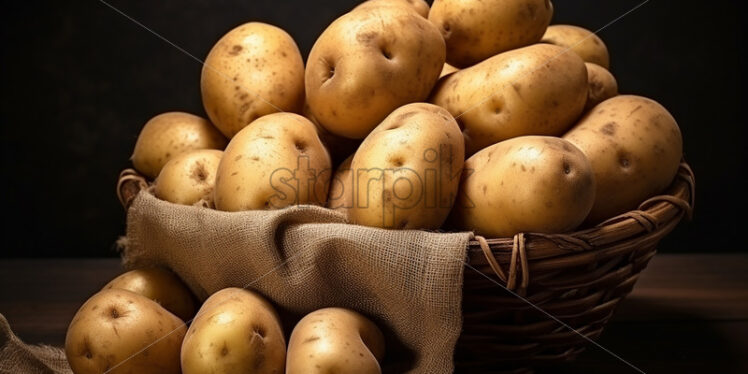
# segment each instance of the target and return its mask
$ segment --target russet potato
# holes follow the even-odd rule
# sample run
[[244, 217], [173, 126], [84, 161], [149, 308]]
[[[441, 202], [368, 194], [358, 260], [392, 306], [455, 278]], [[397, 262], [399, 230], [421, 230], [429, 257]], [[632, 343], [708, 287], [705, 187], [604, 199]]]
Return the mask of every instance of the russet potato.
[[444, 41], [435, 26], [412, 10], [402, 6], [369, 6], [361, 9], [355, 9], [337, 19], [322, 33], [313, 46], [308, 59], [305, 75], [307, 101], [311, 111], [320, 124], [333, 134], [354, 139], [362, 139], [393, 110], [405, 104], [426, 99], [437, 80], [445, 60], [445, 48]]
[[455, 117], [462, 128], [467, 154], [471, 155], [483, 148], [504, 140], [525, 135], [562, 135], [582, 114], [588, 95], [587, 71], [583, 61], [573, 53], [565, 52], [563, 48], [547, 44], [538, 44], [496, 55], [478, 64], [445, 76], [435, 88], [430, 101], [446, 109]]
[[203, 104], [210, 119], [226, 137], [231, 138], [240, 130], [259, 117], [268, 114], [281, 111], [300, 112], [304, 101], [304, 65], [299, 49], [290, 35], [278, 27], [258, 22], [251, 22], [236, 27], [221, 38], [211, 50], [205, 61], [200, 82]]
[[445, 40], [447, 49], [447, 62], [459, 68], [468, 67], [499, 53], [533, 44], [540, 40], [550, 22], [553, 12], [553, 6], [550, 0], [435, 0], [429, 14], [429, 20], [435, 24], [441, 32]]
[[353, 223], [376, 227], [404, 229], [435, 229], [440, 227], [448, 215], [454, 202], [464, 161], [464, 144], [457, 124], [450, 114], [442, 108], [426, 103], [413, 103], [401, 107], [394, 111], [369, 134], [353, 157], [351, 165], [354, 180], [353, 191], [355, 198], [349, 211], [349, 218]]
[[466, 161], [464, 176], [460, 186], [460, 194], [450, 221], [459, 229], [470, 230], [487, 237], [509, 237], [521, 232], [561, 233], [573, 230], [583, 222], [595, 202], [595, 180], [591, 164], [582, 152], [569, 142], [559, 138], [544, 136], [523, 136], [504, 141], [481, 150]]
[[178, 317], [185, 321], [189, 320], [195, 313], [196, 309], [196, 305], [194, 297], [184, 283], [173, 273], [166, 269], [153, 267], [155, 268], [145, 268], [132, 270], [118, 276], [103, 287], [104, 290], [109, 289], [123, 289], [131, 291], [146, 297], [154, 301]]
[[594, 171], [597, 184], [595, 203], [587, 219], [589, 223], [594, 224], [633, 209], [646, 199], [664, 191], [671, 183], [678, 170], [682, 154], [682, 139], [680, 130], [674, 118], [662, 105], [648, 98], [630, 95], [622, 95], [607, 100], [595, 107], [570, 130], [563, 138], [574, 144], [588, 156]]
[[156, 178], [165, 164], [172, 158], [184, 152], [200, 149], [223, 149], [228, 142], [221, 133], [208, 121], [198, 116], [181, 112], [169, 112], [155, 116], [146, 123], [139, 134], [131, 159], [136, 170], [151, 179]]
[[105, 372], [109, 374], [181, 374], [179, 357], [180, 347], [187, 328], [181, 320], [154, 301], [136, 293], [122, 289], [105, 289], [94, 295], [84, 303], [75, 315], [67, 331], [65, 342], [65, 353], [71, 368], [75, 374], [100, 374]]
[[239, 288], [226, 288], [215, 293], [206, 300], [188, 330], [181, 348], [181, 362], [183, 374], [221, 373], [226, 374], [244, 373], [265, 374], [284, 374], [286, 355], [285, 339], [278, 316], [271, 304], [254, 292]]
[[261, 117], [243, 129], [232, 138], [224, 153], [218, 168], [214, 192], [214, 202], [217, 210], [232, 211], [267, 209], [279, 209], [290, 205], [307, 204], [324, 205], [327, 197], [329, 182], [332, 173], [330, 156], [320, 140], [314, 125], [307, 118], [291, 113], [275, 113]]
[[178, 155], [171, 159], [162, 169], [154, 183], [154, 193], [159, 198], [173, 203], [185, 205], [192, 205], [202, 201], [210, 206], [218, 166], [223, 154], [221, 150], [195, 150]]
[[306, 316], [295, 326], [289, 341], [286, 369], [286, 374], [316, 374], [339, 373], [374, 374], [382, 373], [379, 362], [383, 359], [385, 348], [384, 339], [382, 333], [376, 325], [365, 317], [354, 311], [341, 308], [324, 308], [311, 313]]

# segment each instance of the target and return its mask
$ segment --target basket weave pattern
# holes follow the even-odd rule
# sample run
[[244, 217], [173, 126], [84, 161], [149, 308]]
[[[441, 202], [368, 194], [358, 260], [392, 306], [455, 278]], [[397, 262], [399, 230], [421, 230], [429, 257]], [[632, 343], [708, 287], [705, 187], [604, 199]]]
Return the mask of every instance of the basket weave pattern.
[[[464, 273], [463, 300], [463, 330], [455, 352], [456, 372], [486, 372], [525, 373], [528, 367], [570, 360], [580, 353], [588, 342], [582, 335], [590, 339], [597, 338], [621, 301], [632, 289], [640, 273], [655, 254], [658, 242], [676, 226], [684, 216], [690, 217], [694, 205], [695, 181], [692, 169], [683, 161], [674, 182], [665, 194], [653, 197], [642, 203], [638, 209], [610, 219], [592, 228], [566, 234], [521, 233], [511, 238], [488, 239], [478, 236], [470, 242], [467, 258], [468, 266]], [[148, 187], [146, 180], [131, 168], [120, 173], [116, 192], [126, 210], [139, 191]]]
[[[468, 254], [470, 268], [465, 271], [463, 294], [463, 332], [457, 346], [455, 360], [457, 372], [491, 372], [501, 368], [506, 371], [523, 372], [521, 368], [574, 359], [588, 343], [580, 334], [592, 339], [597, 338], [619, 303], [633, 288], [640, 273], [655, 254], [658, 242], [676, 226], [684, 216], [690, 217], [694, 203], [695, 181], [692, 169], [683, 161], [676, 178], [667, 193], [647, 200], [639, 208], [608, 220], [593, 228], [563, 235], [519, 234], [512, 238], [488, 239], [478, 237], [470, 243]], [[548, 315], [563, 321], [566, 327]]]

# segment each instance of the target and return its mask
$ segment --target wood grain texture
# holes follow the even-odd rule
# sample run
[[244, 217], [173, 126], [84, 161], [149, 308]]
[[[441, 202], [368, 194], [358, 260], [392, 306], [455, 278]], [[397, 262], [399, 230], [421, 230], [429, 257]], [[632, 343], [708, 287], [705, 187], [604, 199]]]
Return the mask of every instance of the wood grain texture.
[[[748, 255], [657, 255], [643, 273], [634, 290], [621, 306], [599, 340], [600, 344], [649, 374], [664, 373], [748, 373]], [[93, 293], [122, 271], [118, 259], [26, 260], [0, 260], [0, 312], [6, 316], [15, 332], [27, 342], [59, 345], [63, 343], [67, 325], [79, 306]], [[637, 373], [633, 369], [597, 347], [589, 346], [576, 362], [540, 369], [537, 373]]]

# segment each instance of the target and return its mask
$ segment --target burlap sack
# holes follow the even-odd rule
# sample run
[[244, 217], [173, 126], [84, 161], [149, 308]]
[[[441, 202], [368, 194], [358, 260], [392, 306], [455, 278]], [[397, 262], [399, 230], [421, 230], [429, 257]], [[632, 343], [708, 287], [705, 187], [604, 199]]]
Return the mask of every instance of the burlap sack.
[[314, 206], [298, 206], [281, 210], [228, 213], [197, 207], [175, 205], [160, 200], [142, 190], [128, 209], [127, 234], [123, 254], [126, 267], [165, 266], [177, 273], [200, 299], [228, 286], [244, 287], [258, 291], [272, 301], [280, 311], [288, 333], [300, 316], [320, 308], [334, 306], [352, 308], [372, 318], [388, 335], [388, 351], [384, 367], [386, 372], [439, 374], [453, 372], [453, 351], [462, 326], [461, 308], [463, 269], [470, 233], [437, 233], [421, 231], [384, 230], [347, 224], [341, 215], [331, 210]]
[[17, 337], [12, 332], [5, 317], [0, 313], [0, 374], [72, 374], [64, 353], [63, 349], [48, 346], [28, 345], [24, 343]]

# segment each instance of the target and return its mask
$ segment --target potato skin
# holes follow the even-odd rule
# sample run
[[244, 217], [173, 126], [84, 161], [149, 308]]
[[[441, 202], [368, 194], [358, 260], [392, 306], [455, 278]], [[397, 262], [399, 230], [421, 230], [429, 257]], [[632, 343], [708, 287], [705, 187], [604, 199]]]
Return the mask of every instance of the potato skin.
[[327, 207], [342, 213], [347, 217], [349, 209], [352, 208], [355, 197], [353, 187], [353, 174], [351, 166], [354, 155], [352, 154], [340, 164], [332, 178], [330, 184]]
[[445, 48], [444, 41], [435, 26], [411, 10], [401, 6], [371, 6], [366, 8], [353, 11], [338, 18], [324, 31], [315, 43], [309, 55], [305, 76], [307, 101], [311, 111], [321, 125], [333, 134], [354, 139], [362, 139], [393, 110], [407, 103], [425, 100], [439, 77], [445, 58]]
[[354, 10], [358, 10], [365, 9], [372, 6], [404, 6], [414, 11], [424, 18], [428, 18], [429, 6], [427, 2], [423, 0], [367, 0], [357, 6]]
[[267, 24], [256, 22], [251, 22], [239, 26], [230, 31], [221, 38], [211, 50], [205, 61], [201, 78], [201, 89], [203, 104], [210, 119], [226, 137], [231, 138], [240, 130], [259, 117], [278, 111], [301, 112], [304, 98], [304, 65], [299, 49], [290, 35], [280, 28]]
[[150, 299], [130, 291], [121, 289], [106, 289], [96, 294], [83, 304], [74, 317], [68, 329], [65, 342], [66, 356], [73, 371], [77, 374], [99, 374], [105, 372], [113, 374], [180, 374], [179, 349], [187, 328], [181, 320]]
[[583, 61], [573, 53], [564, 53], [563, 48], [546, 44], [537, 44], [497, 55], [476, 65], [451, 74], [440, 80], [429, 101], [448, 110], [463, 127], [467, 155], [471, 155], [483, 148], [510, 138], [526, 135], [562, 135], [582, 114], [588, 93], [587, 72]]
[[226, 288], [215, 293], [206, 300], [191, 325], [184, 339], [181, 349], [181, 362], [183, 374], [221, 373], [226, 374], [242, 373], [269, 374], [283, 374], [286, 360], [286, 348], [284, 336], [278, 316], [270, 303], [256, 293], [240, 288]]
[[459, 68], [464, 68], [475, 64], [499, 53], [533, 44], [540, 40], [549, 24], [553, 13], [553, 6], [550, 0], [435, 0], [429, 14], [429, 20], [436, 25], [444, 37], [447, 48], [447, 62]]
[[542, 43], [547, 43], [557, 45], [565, 48], [569, 48], [581, 57], [584, 61], [599, 65], [606, 69], [610, 69], [610, 60], [607, 48], [603, 41], [595, 34], [584, 28], [571, 25], [550, 25], [547, 29], [541, 40]]
[[440, 74], [440, 78], [457, 71], [461, 69], [459, 69], [447, 63], [445, 63], [442, 70]]
[[290, 205], [305, 204], [323, 205], [326, 201], [331, 173], [331, 158], [321, 142], [314, 126], [308, 119], [294, 113], [274, 113], [257, 119], [249, 126], [241, 130], [230, 142], [218, 167], [214, 197], [216, 210], [233, 211], [264, 209], [279, 209]]
[[596, 224], [606, 219], [636, 208], [646, 199], [664, 191], [670, 184], [677, 173], [682, 155], [682, 139], [680, 130], [674, 118], [662, 105], [648, 98], [630, 95], [622, 95], [607, 100], [593, 108], [584, 118], [563, 137], [581, 149], [591, 161], [597, 183], [597, 198], [587, 220], [590, 224]]
[[589, 84], [588, 98], [585, 107], [586, 112], [598, 104], [608, 99], [618, 95], [618, 86], [615, 77], [606, 69], [594, 63], [585, 63], [588, 74], [588, 86]]
[[510, 237], [521, 232], [560, 233], [571, 231], [582, 223], [589, 212], [595, 199], [595, 182], [591, 164], [582, 152], [569, 142], [556, 137], [540, 136], [524, 136], [504, 141], [484, 149], [469, 158], [466, 162], [458, 200], [450, 220], [458, 229], [473, 230], [478, 234], [488, 237]]
[[464, 159], [464, 146], [457, 124], [447, 111], [434, 105], [423, 103], [412, 103], [399, 108], [390, 114], [363, 142], [353, 158], [351, 167], [354, 175], [355, 199], [348, 218], [354, 223], [374, 227], [408, 229], [435, 229], [440, 227], [449, 214], [456, 195]]
[[223, 149], [227, 143], [225, 137], [208, 121], [201, 117], [187, 113], [179, 112], [167, 112], [154, 117], [145, 124], [139, 135], [131, 158], [135, 169], [150, 179], [157, 177], [163, 167], [172, 157], [191, 150], [202, 149]]
[[339, 308], [326, 308], [312, 312], [299, 321], [292, 333], [289, 342], [286, 374], [312, 374], [341, 373], [374, 374], [382, 373], [379, 362], [383, 357], [385, 348], [383, 335], [377, 326], [365, 317], [355, 311]]
[[195, 314], [196, 308], [195, 300], [192, 294], [183, 282], [173, 273], [168, 270], [161, 268], [144, 268], [129, 271], [118, 276], [103, 287], [103, 290], [112, 289], [122, 289], [130, 291], [146, 297], [156, 302], [164, 308], [186, 322]]
[[218, 166], [223, 154], [221, 150], [195, 150], [178, 155], [171, 159], [162, 169], [154, 184], [154, 193], [159, 198], [173, 203], [185, 205], [193, 205], [202, 200], [207, 204], [212, 203], [212, 195]]

